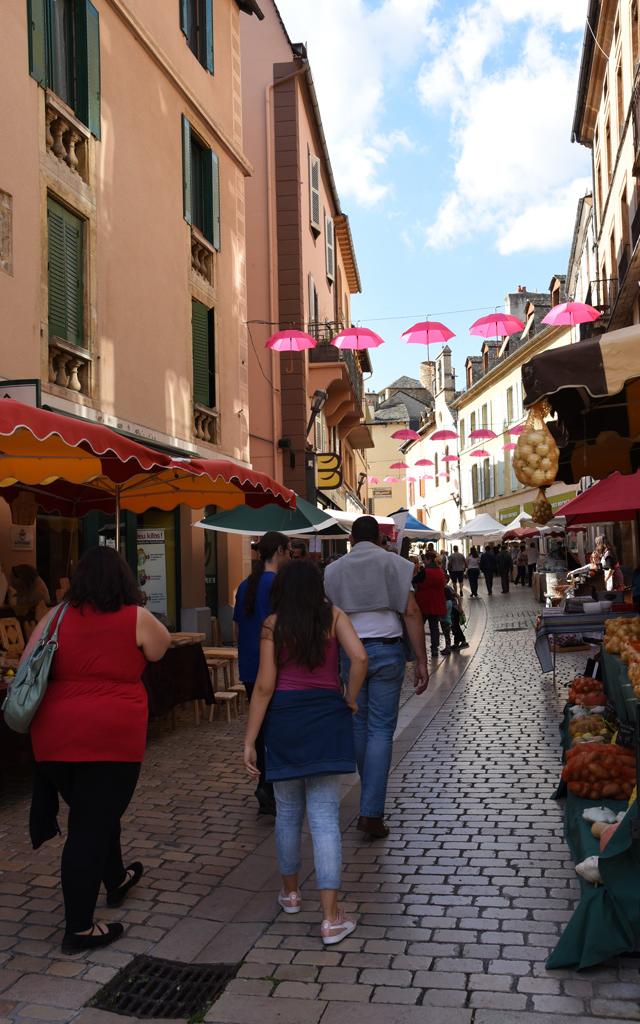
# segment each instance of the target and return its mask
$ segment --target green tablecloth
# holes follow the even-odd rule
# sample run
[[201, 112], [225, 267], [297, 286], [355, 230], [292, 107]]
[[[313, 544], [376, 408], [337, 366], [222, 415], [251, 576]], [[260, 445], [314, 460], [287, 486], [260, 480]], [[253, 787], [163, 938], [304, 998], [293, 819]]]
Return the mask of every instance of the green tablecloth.
[[[548, 969], [567, 968], [587, 969], [623, 953], [630, 953], [640, 948], [640, 843], [631, 839], [632, 822], [637, 817], [637, 804], [633, 803], [603, 853], [599, 855], [600, 873], [603, 881], [601, 885], [594, 885], [581, 879], [582, 897], [578, 906], [546, 964]], [[625, 802], [602, 800], [596, 801], [582, 799], [569, 794], [566, 805], [565, 824], [565, 836], [576, 864], [590, 855], [598, 855], [599, 843], [591, 834], [589, 825], [582, 817], [583, 810], [590, 806], [608, 806], [616, 813], [626, 808]]]

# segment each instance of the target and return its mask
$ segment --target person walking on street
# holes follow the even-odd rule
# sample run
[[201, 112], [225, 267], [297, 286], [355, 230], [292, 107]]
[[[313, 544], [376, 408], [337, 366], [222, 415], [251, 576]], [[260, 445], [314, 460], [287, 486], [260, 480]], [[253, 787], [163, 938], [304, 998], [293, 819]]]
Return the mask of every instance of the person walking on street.
[[[460, 623], [460, 598], [452, 587], [447, 585], [444, 590], [446, 606], [446, 614], [441, 618], [440, 622], [445, 640], [445, 647], [440, 652], [443, 657], [449, 656], [453, 649], [458, 650], [469, 646], [462, 631]], [[450, 640], [453, 633], [453, 644]]]
[[524, 587], [527, 583], [527, 574], [528, 558], [525, 544], [521, 544], [516, 560], [517, 568], [517, 572], [516, 585], [520, 584]]
[[[105, 886], [107, 906], [118, 907], [143, 875], [143, 864], [136, 861], [125, 867], [121, 850], [121, 820], [135, 792], [146, 745], [149, 700], [141, 677], [148, 661], [160, 661], [171, 644], [169, 632], [140, 602], [140, 592], [129, 566], [113, 548], [92, 546], [79, 560], [63, 605], [52, 613], [61, 618], [58, 641], [46, 692], [31, 724], [31, 739], [36, 768], [31, 819], [32, 842], [35, 848], [56, 833], [57, 793], [69, 807], [68, 829], [61, 860], [61, 877], [66, 923], [61, 952], [71, 954], [106, 946], [124, 934], [122, 923], [93, 921], [101, 882]], [[28, 656], [44, 630], [48, 617], [37, 626], [23, 657]]]
[[[289, 538], [281, 532], [269, 531], [252, 547], [257, 554], [250, 576], [241, 583], [237, 590], [234, 612], [238, 643], [238, 665], [239, 677], [245, 687], [247, 700], [251, 701], [259, 667], [260, 653], [260, 639], [263, 622], [271, 613], [271, 592], [278, 570], [290, 560]], [[272, 784], [265, 779], [264, 741], [261, 733], [256, 737], [257, 763], [259, 774], [255, 795], [258, 802], [259, 814], [275, 815], [276, 808]]]
[[424, 567], [413, 579], [417, 603], [425, 623], [429, 624], [431, 655], [436, 656], [439, 650], [439, 637], [441, 620], [446, 614], [446, 602], [444, 594], [446, 583], [446, 577], [444, 572], [437, 564], [435, 552], [426, 551]]
[[509, 593], [509, 587], [513, 565], [513, 561], [507, 545], [503, 544], [500, 548], [497, 554], [497, 568], [501, 578], [501, 586], [503, 594]]
[[[327, 567], [325, 574], [325, 587], [328, 598], [347, 613], [368, 654], [368, 671], [358, 698], [358, 711], [354, 720], [356, 755], [361, 782], [359, 829], [373, 838], [385, 838], [389, 831], [384, 821], [384, 809], [394, 733], [397, 721], [400, 695], [406, 668], [406, 653], [403, 641], [403, 622], [416, 658], [414, 686], [417, 694], [426, 691], [429, 679], [423, 620], [411, 586], [413, 566], [410, 561], [384, 551], [378, 544], [379, 526], [372, 516], [361, 516], [353, 522], [351, 535], [352, 551]], [[343, 661], [343, 677], [348, 665], [348, 651]]]
[[[277, 808], [275, 832], [278, 862], [283, 884], [277, 902], [287, 915], [301, 911], [300, 877], [302, 824], [306, 811], [313, 844], [315, 872], [322, 908], [321, 936], [324, 946], [337, 944], [355, 929], [356, 921], [344, 913], [337, 902], [341, 878], [340, 775], [356, 771], [353, 720], [356, 702], [367, 671], [367, 655], [347, 616], [327, 599], [319, 571], [309, 559], [292, 560], [278, 573], [272, 592], [273, 615], [266, 618], [261, 631], [259, 672], [256, 679], [244, 741], [244, 765], [251, 777], [259, 781], [261, 773], [257, 765], [256, 740], [264, 723], [267, 779], [273, 783]], [[339, 677], [339, 644], [349, 659], [349, 675], [344, 697]]]
[[480, 557], [476, 547], [472, 545], [467, 561], [467, 572], [472, 598], [478, 598], [478, 584], [480, 572]]
[[487, 544], [480, 558], [479, 566], [484, 577], [488, 595], [492, 596], [493, 579], [497, 569], [497, 561], [491, 544]]
[[453, 551], [448, 560], [448, 572], [451, 579], [454, 591], [458, 588], [461, 596], [463, 592], [463, 588], [464, 574], [467, 568], [467, 561], [464, 555], [459, 550], [458, 546], [454, 546]]
[[439, 553], [437, 558], [437, 562], [445, 573], [446, 575], [448, 568], [448, 556], [446, 550], [442, 549]]
[[533, 577], [536, 569], [538, 557], [538, 549], [535, 543], [531, 541], [527, 550], [527, 560], [528, 582], [529, 587], [531, 587], [533, 582]]

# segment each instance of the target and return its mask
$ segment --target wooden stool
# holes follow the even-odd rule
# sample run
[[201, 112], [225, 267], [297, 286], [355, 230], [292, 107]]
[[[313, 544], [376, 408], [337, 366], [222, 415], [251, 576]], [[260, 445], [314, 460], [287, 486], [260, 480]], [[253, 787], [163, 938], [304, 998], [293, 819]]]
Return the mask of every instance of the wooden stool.
[[[218, 691], [214, 693], [214, 698], [215, 704], [225, 708], [226, 712], [227, 721], [231, 722], [233, 716], [238, 717], [237, 706], [237, 701], [238, 697], [237, 693], [226, 691]], [[213, 705], [210, 714], [210, 722], [213, 717]]]
[[214, 690], [219, 690], [220, 688], [218, 681], [218, 672], [222, 671], [222, 688], [226, 690], [230, 689], [230, 675], [229, 662], [224, 659], [210, 657], [206, 657], [206, 663], [211, 677]]
[[238, 711], [244, 712], [247, 705], [247, 697], [245, 685], [241, 683], [236, 683], [228, 688], [228, 692], [238, 694]]

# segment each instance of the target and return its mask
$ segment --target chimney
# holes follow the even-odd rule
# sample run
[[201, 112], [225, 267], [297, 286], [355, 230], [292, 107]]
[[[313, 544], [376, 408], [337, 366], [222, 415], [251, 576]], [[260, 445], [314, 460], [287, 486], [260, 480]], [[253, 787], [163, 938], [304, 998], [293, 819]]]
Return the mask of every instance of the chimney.
[[436, 371], [435, 362], [431, 361], [424, 361], [420, 364], [419, 373], [420, 385], [431, 393], [432, 397], [435, 393], [436, 379]]

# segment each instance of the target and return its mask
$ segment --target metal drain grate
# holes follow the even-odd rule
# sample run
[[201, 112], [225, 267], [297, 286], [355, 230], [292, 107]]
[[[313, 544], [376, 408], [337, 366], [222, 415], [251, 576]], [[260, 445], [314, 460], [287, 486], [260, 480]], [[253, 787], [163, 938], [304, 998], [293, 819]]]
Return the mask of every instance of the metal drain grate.
[[124, 1016], [164, 1019], [189, 1018], [203, 1013], [224, 990], [228, 982], [236, 975], [239, 965], [221, 964], [186, 964], [142, 955], [138, 955], [120, 971], [91, 999], [87, 1005]]

